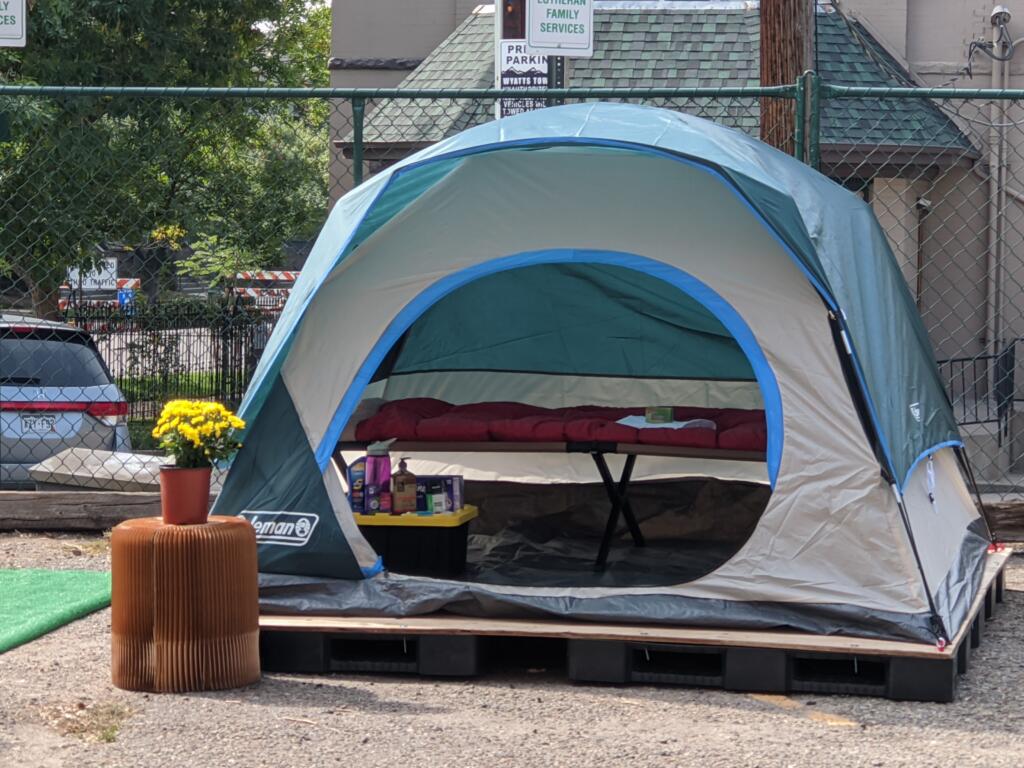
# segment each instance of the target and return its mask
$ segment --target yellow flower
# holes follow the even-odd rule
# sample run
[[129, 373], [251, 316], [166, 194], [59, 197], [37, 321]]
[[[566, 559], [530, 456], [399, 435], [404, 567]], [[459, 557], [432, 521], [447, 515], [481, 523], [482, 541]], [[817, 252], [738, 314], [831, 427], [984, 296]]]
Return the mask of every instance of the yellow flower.
[[198, 450], [211, 460], [225, 458], [239, 448], [239, 444], [227, 437], [231, 430], [245, 428], [245, 422], [220, 403], [213, 401], [172, 400], [165, 405], [152, 431], [152, 435], [160, 440], [160, 445], [169, 452], [179, 452], [185, 448]]

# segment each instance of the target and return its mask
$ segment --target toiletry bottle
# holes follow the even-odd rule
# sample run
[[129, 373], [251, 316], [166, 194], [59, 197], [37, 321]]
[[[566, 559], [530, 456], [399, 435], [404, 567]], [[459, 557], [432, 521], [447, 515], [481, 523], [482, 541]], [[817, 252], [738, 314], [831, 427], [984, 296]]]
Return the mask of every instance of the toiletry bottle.
[[382, 494], [389, 494], [385, 501], [390, 502], [390, 482], [391, 468], [388, 450], [391, 441], [385, 441], [369, 445], [367, 452], [365, 486], [366, 512], [372, 514], [383, 512], [390, 512], [390, 503], [386, 503], [387, 509], [382, 509]]
[[401, 514], [417, 511], [416, 488], [416, 476], [407, 469], [406, 458], [402, 458], [399, 463], [399, 467], [392, 477], [392, 514]]
[[353, 512], [357, 514], [361, 514], [366, 512], [365, 484], [366, 476], [366, 457], [360, 457], [351, 464], [348, 469], [349, 497], [351, 507]]

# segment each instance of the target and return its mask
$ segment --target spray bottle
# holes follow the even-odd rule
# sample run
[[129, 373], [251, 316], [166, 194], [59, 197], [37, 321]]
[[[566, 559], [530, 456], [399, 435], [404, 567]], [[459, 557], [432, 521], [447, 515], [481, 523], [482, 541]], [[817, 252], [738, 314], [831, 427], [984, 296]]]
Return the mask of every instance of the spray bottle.
[[367, 459], [365, 456], [357, 459], [348, 467], [349, 496], [351, 507], [353, 512], [359, 514], [366, 513], [365, 483], [366, 477], [366, 465]]

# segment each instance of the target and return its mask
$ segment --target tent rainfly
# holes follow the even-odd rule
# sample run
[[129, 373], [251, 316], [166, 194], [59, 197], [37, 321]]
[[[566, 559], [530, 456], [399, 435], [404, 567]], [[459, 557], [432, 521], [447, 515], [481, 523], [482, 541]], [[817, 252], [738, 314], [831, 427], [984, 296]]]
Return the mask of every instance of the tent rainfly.
[[[961, 438], [921, 320], [880, 227], [866, 203], [798, 161], [739, 132], [688, 115], [631, 105], [599, 103], [548, 108], [481, 125], [420, 151], [353, 190], [335, 205], [287, 302], [240, 410], [249, 427], [213, 511], [247, 516], [257, 527], [261, 573], [282, 583], [329, 584], [341, 611], [359, 603], [379, 614], [439, 610], [543, 614], [595, 619], [748, 627], [786, 626], [816, 632], [935, 641], [955, 635], [978, 588], [990, 534], [969, 493]], [[458, 404], [501, 399], [546, 406], [666, 404], [764, 408], [767, 435], [763, 475], [771, 494], [748, 538], [720, 565], [691, 581], [650, 586], [491, 584], [435, 579], [408, 580], [386, 573], [356, 525], [332, 454], [370, 391], [384, 397], [432, 397]], [[545, 472], [513, 460], [492, 480], [564, 481], [553, 462]], [[716, 462], [704, 462], [698, 473], [714, 476]]]

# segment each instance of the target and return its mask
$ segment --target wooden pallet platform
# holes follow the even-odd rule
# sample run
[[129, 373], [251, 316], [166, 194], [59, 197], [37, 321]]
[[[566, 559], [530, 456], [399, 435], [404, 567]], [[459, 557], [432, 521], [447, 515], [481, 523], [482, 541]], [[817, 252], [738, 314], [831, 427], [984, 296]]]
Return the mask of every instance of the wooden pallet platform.
[[984, 622], [994, 617], [996, 604], [1002, 602], [1004, 569], [1012, 552], [1008, 549], [988, 554], [981, 589], [959, 634], [943, 649], [932, 644], [810, 634], [791, 631], [744, 630], [546, 620], [472, 618], [448, 614], [393, 618], [304, 615], [263, 615], [260, 620], [264, 668], [270, 671], [315, 672], [389, 672], [449, 676], [472, 676], [482, 672], [482, 644], [493, 638], [557, 639], [566, 642], [569, 679], [579, 682], [681, 684], [722, 687], [727, 689], [774, 692], [805, 691], [886, 696], [890, 698], [936, 701], [953, 701], [957, 676], [968, 668], [971, 649], [981, 642]]

